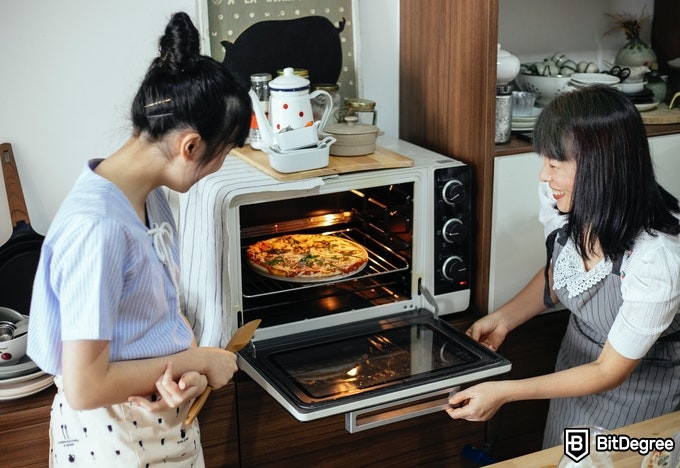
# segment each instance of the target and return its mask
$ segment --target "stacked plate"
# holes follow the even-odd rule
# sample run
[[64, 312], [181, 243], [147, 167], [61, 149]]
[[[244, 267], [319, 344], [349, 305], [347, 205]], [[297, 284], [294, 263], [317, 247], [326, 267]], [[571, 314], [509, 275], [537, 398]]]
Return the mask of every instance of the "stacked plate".
[[647, 87], [643, 87], [643, 89], [637, 92], [632, 92], [624, 93], [634, 104], [638, 110], [638, 111], [642, 112], [649, 111], [654, 109], [658, 106], [659, 102], [654, 99], [654, 95], [652, 91]]
[[0, 365], [0, 401], [11, 400], [28, 396], [36, 393], [52, 385], [54, 378], [52, 375], [47, 375], [42, 371], [38, 367], [28, 356], [25, 356], [16, 363], [11, 365]]
[[511, 130], [514, 132], [531, 132], [533, 128], [537, 118], [540, 113], [541, 109], [534, 107], [530, 112], [525, 115], [520, 115], [512, 114], [511, 123]]

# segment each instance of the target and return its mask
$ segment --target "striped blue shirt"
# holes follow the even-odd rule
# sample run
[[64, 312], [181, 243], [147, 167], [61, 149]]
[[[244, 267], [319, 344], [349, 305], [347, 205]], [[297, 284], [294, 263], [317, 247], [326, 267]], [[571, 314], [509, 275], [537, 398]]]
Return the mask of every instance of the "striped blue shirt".
[[[191, 345], [193, 334], [181, 315], [170, 269], [179, 263], [177, 245], [169, 245], [174, 262], [163, 265], [154, 251], [153, 239], [124, 194], [113, 183], [93, 172], [99, 161], [92, 160], [85, 168], [55, 216], [44, 241], [33, 289], [28, 334], [28, 356], [46, 373], [61, 375], [62, 342], [69, 340], [110, 340], [110, 361], [130, 360], [168, 355], [187, 349]], [[170, 224], [174, 239], [177, 235], [171, 210], [161, 189], [156, 189], [147, 197], [146, 208], [150, 225]]]

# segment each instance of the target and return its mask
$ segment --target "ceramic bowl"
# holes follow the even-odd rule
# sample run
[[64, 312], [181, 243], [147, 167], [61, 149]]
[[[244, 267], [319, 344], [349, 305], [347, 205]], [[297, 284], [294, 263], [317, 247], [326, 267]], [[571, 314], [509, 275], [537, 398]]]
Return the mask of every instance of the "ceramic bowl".
[[306, 127], [278, 132], [273, 135], [275, 142], [281, 150], [286, 151], [315, 146], [319, 142], [318, 128], [319, 120], [313, 125]]
[[603, 73], [575, 73], [571, 75], [571, 82], [572, 86], [579, 87], [597, 85], [616, 86], [620, 81], [619, 77]]
[[638, 93], [644, 90], [645, 84], [648, 82], [646, 81], [630, 82], [627, 80], [619, 83], [619, 88], [623, 93], [630, 94]]
[[6, 307], [0, 307], [0, 366], [14, 364], [26, 355], [27, 342], [28, 317]]
[[531, 92], [536, 95], [536, 104], [541, 107], [546, 105], [555, 97], [563, 93], [572, 91], [574, 88], [569, 85], [571, 77], [562, 75], [548, 76], [535, 75], [520, 73], [515, 80], [522, 90]]

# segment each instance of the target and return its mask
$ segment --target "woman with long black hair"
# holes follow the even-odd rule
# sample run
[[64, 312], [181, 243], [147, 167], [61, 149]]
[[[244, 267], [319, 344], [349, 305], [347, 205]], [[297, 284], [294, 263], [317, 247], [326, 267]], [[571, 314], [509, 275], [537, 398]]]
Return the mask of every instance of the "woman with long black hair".
[[544, 439], [544, 448], [560, 444], [564, 428], [582, 425], [592, 425], [612, 429], [671, 412], [680, 407], [680, 232], [678, 200], [657, 183], [644, 125], [636, 107], [624, 94], [610, 87], [591, 86], [558, 96], [541, 112], [533, 132], [535, 151], [544, 159], [540, 175], [541, 219], [546, 229], [547, 264], [511, 301], [473, 324], [467, 334], [495, 351], [511, 330], [560, 301], [572, 314], [559, 351], [555, 373], [521, 380], [485, 382], [451, 396], [449, 414], [454, 419], [487, 420], [506, 402], [533, 399], [551, 399]]

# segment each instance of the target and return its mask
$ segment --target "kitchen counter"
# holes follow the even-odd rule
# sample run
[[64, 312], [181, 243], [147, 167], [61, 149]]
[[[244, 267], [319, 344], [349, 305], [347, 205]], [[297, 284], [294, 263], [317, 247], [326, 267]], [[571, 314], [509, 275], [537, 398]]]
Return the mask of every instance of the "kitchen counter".
[[[612, 431], [613, 433], [626, 435], [632, 438], [668, 438], [673, 436], [676, 432], [680, 432], [680, 411], [679, 411], [645, 421], [620, 428]], [[564, 452], [562, 445], [491, 465], [498, 468], [514, 468], [527, 467], [556, 468], [558, 463]], [[612, 458], [615, 468], [640, 468], [644, 457], [636, 452], [632, 451], [613, 453]]]
[[[533, 152], [532, 144], [527, 140], [519, 137], [515, 134], [513, 134], [510, 142], [506, 144], [499, 144], [495, 145], [495, 156], [502, 156]], [[659, 124], [657, 125], [646, 125], [647, 133], [648, 137], [666, 135], [680, 133], [680, 124]]]

